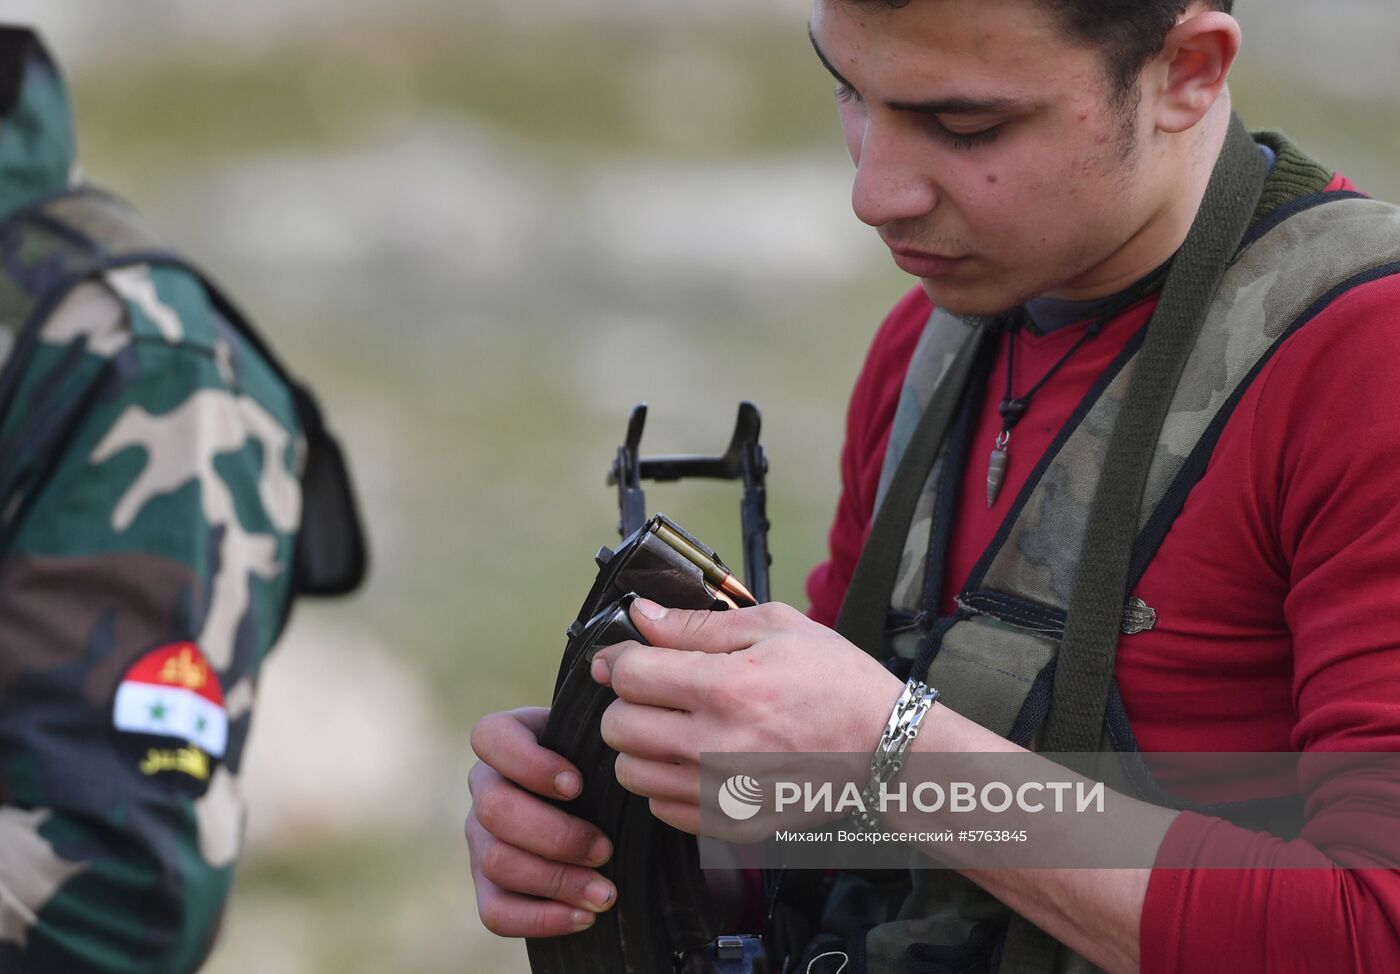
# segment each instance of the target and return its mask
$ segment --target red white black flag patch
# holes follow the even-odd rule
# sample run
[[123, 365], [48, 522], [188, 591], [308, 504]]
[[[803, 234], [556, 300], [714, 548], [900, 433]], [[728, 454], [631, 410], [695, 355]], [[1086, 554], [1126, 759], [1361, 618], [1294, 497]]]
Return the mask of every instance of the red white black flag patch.
[[227, 746], [228, 720], [220, 681], [197, 645], [191, 641], [162, 645], [139, 658], [126, 673], [117, 689], [113, 711], [114, 728], [140, 738], [144, 747], [138, 748], [140, 772], [151, 776], [175, 771], [206, 784], [211, 772], [211, 762], [223, 757]]

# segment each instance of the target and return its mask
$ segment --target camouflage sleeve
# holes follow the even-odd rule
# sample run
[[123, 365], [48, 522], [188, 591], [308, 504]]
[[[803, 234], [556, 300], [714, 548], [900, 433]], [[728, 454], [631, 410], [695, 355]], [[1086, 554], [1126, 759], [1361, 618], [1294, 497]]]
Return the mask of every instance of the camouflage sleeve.
[[250, 724], [258, 667], [286, 619], [295, 529], [300, 519], [300, 440], [288, 391], [210, 306], [196, 278], [177, 268], [138, 266], [112, 271], [71, 291], [45, 322], [0, 426], [0, 971], [121, 974], [173, 974], [197, 969], [212, 943], [239, 850], [243, 818], [237, 779]]

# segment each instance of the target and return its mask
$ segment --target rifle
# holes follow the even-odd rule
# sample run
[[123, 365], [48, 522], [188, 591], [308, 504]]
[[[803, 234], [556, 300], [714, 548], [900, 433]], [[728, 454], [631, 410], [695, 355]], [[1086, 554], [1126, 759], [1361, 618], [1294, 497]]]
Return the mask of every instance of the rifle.
[[661, 456], [643, 459], [640, 454], [640, 443], [648, 408], [645, 403], [635, 406], [630, 414], [624, 443], [620, 446], [607, 478], [607, 485], [617, 487], [620, 517], [618, 534], [625, 538], [640, 528], [646, 517], [645, 495], [641, 487], [641, 481], [674, 482], [684, 479], [742, 480], [741, 522], [745, 573], [756, 601], [760, 603], [770, 601], [768, 533], [770, 525], [766, 517], [766, 478], [768, 463], [760, 442], [761, 416], [755, 403], [745, 401], [740, 404], [734, 431], [726, 451], [717, 457], [689, 456]]
[[[646, 801], [622, 789], [612, 773], [617, 754], [602, 741], [599, 726], [603, 712], [616, 697], [610, 688], [595, 684], [589, 673], [592, 658], [601, 647], [628, 640], [644, 641], [629, 619], [629, 608], [638, 594], [674, 608], [721, 610], [755, 605], [769, 599], [766, 487], [767, 462], [759, 441], [761, 421], [756, 405], [743, 402], [728, 449], [720, 456], [641, 456], [639, 447], [648, 408], [643, 403], [632, 410], [623, 444], [619, 447], [606, 482], [617, 487], [622, 541], [615, 550], [604, 547], [594, 556], [599, 572], [569, 632], [541, 745], [568, 757], [583, 772], [584, 790], [577, 798], [555, 804], [597, 826], [614, 840], [614, 857], [599, 870], [618, 888], [617, 902], [587, 929], [564, 937], [527, 939], [532, 974], [768, 974], [769, 960], [762, 937], [720, 931], [720, 912], [701, 873], [696, 839], [652, 818]], [[746, 584], [739, 581], [714, 551], [661, 513], [647, 519], [643, 480], [671, 482], [690, 478], [743, 480], [741, 512]]]

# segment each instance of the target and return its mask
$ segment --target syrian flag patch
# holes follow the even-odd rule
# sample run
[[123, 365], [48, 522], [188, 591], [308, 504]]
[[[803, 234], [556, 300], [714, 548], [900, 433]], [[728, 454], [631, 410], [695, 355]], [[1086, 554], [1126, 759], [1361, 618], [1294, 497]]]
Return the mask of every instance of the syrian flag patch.
[[141, 656], [126, 673], [118, 687], [113, 708], [113, 725], [135, 749], [140, 772], [150, 776], [183, 775], [187, 784], [201, 791], [208, 782], [213, 766], [226, 752], [229, 724], [219, 679], [196, 643], [186, 641], [163, 645]]

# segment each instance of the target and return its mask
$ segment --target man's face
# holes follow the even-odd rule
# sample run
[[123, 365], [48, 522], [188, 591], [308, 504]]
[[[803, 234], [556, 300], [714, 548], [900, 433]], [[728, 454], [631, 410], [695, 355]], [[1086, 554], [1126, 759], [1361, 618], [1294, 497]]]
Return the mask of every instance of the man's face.
[[1161, 208], [1147, 176], [1162, 168], [1148, 149], [1147, 136], [1112, 99], [1101, 52], [1068, 40], [1050, 16], [1029, 0], [916, 0], [899, 9], [834, 0], [815, 0], [810, 27], [819, 54], [838, 78], [839, 113], [847, 145], [857, 168], [852, 202], [859, 219], [878, 229], [900, 267], [919, 278], [932, 301], [956, 313], [985, 314], [1003, 311], [1041, 293], [1087, 298], [1116, 292], [1153, 267], [1134, 268], [1122, 256]]

